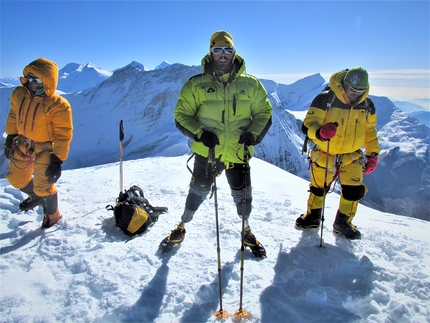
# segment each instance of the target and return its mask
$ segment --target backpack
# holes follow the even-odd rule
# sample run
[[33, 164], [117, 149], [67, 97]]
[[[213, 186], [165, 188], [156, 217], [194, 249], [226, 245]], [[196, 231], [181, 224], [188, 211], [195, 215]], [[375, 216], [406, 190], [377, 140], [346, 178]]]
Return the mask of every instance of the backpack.
[[159, 215], [168, 211], [168, 207], [153, 207], [144, 196], [143, 191], [140, 187], [134, 185], [129, 189], [119, 193], [115, 207], [108, 205], [105, 208], [114, 212], [115, 221], [117, 226], [125, 233], [130, 236], [142, 233], [146, 231], [148, 227], [158, 221]]

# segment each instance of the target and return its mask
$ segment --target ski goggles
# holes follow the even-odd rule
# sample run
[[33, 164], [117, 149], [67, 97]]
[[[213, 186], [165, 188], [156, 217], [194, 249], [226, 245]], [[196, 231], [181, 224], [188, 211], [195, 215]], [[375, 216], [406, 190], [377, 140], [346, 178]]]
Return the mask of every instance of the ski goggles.
[[361, 94], [365, 92], [365, 89], [361, 90], [363, 89], [358, 89], [354, 88], [349, 85], [348, 85], [351, 92], [359, 94]]
[[41, 79], [33, 76], [29, 76], [28, 74], [27, 78], [29, 82], [34, 83], [42, 84], [43, 83]]
[[225, 54], [230, 55], [234, 53], [235, 49], [231, 47], [215, 47], [212, 49], [212, 53], [218, 55], [220, 55], [224, 50]]

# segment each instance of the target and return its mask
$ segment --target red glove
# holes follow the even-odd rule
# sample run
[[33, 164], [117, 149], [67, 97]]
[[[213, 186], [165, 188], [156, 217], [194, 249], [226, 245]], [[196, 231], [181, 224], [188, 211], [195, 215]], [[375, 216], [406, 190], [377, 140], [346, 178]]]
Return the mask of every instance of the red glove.
[[373, 172], [376, 168], [378, 163], [378, 157], [376, 156], [366, 156], [367, 160], [366, 159], [365, 166], [363, 172], [363, 174], [369, 174]]
[[324, 125], [319, 129], [317, 131], [316, 135], [319, 140], [324, 141], [328, 140], [332, 138], [336, 135], [336, 132], [338, 124], [336, 123], [331, 122]]

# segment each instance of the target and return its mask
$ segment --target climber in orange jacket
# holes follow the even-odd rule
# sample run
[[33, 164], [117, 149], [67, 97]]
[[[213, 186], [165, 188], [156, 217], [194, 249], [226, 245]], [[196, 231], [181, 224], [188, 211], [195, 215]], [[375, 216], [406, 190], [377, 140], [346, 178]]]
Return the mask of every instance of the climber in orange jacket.
[[61, 217], [58, 207], [57, 189], [55, 184], [61, 175], [61, 168], [63, 161], [67, 159], [71, 143], [73, 130], [71, 106], [66, 99], [55, 93], [58, 81], [59, 73], [57, 63], [40, 57], [25, 67], [23, 71], [23, 77], [20, 78], [22, 85], [15, 87], [10, 100], [11, 107], [6, 122], [6, 137], [4, 149], [5, 156], [9, 161], [9, 169], [6, 177], [13, 186], [28, 194], [28, 198], [21, 202], [18, 208], [22, 211], [28, 211], [39, 205], [43, 207], [44, 215], [42, 228], [48, 228], [54, 225]]

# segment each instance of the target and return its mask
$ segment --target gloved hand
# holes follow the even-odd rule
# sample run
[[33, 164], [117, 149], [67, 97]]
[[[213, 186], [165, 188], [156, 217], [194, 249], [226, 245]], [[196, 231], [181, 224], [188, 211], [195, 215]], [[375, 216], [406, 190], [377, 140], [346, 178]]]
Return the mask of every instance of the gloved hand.
[[333, 123], [334, 122], [331, 122], [324, 125], [320, 128], [317, 130], [316, 135], [317, 139], [324, 141], [328, 140], [332, 138], [336, 135], [337, 126], [338, 126], [337, 122]]
[[376, 168], [378, 163], [378, 157], [372, 153], [372, 155], [370, 156], [366, 156], [367, 160], [366, 159], [365, 166], [363, 172], [363, 174], [369, 174], [373, 172]]
[[55, 154], [51, 154], [50, 159], [50, 164], [47, 169], [45, 174], [48, 178], [48, 183], [52, 184], [57, 182], [58, 180], [61, 176], [61, 168], [62, 162]]
[[6, 158], [6, 159], [10, 159], [13, 149], [15, 148], [14, 139], [18, 134], [13, 134], [11, 135], [7, 135], [4, 145], [4, 154]]
[[251, 146], [255, 144], [256, 139], [254, 135], [250, 132], [245, 132], [241, 134], [238, 142], [239, 144], [243, 144], [246, 146]]
[[217, 136], [213, 133], [209, 131], [204, 130], [200, 138], [200, 142], [201, 142], [207, 147], [211, 149], [215, 148], [216, 147], [214, 146], [219, 144], [219, 140]]

